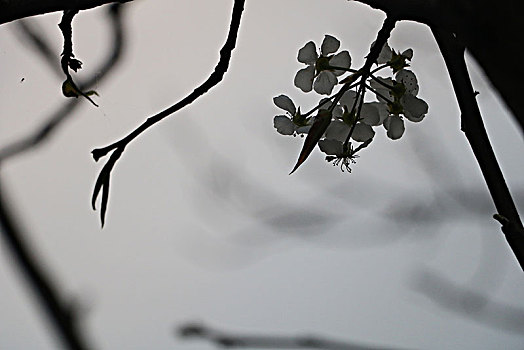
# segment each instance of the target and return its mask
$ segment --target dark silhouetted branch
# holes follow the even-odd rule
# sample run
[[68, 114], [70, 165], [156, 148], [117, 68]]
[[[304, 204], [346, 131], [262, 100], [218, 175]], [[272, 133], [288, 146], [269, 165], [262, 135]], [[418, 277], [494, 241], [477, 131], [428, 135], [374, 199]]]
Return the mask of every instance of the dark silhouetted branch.
[[85, 10], [111, 3], [125, 3], [133, 0], [73, 0], [75, 1], [67, 0], [0, 0], [0, 24], [5, 23], [19, 19], [53, 12], [69, 10]]
[[495, 217], [502, 225], [502, 230], [522, 269], [524, 269], [524, 229], [515, 205], [492, 148], [482, 120], [481, 114], [475, 97], [475, 93], [468, 72], [464, 54], [465, 48], [452, 33], [444, 31], [438, 28], [431, 28], [441, 51], [448, 70], [461, 112], [461, 127], [472, 148], [485, 180], [498, 213]]
[[[524, 111], [521, 107], [520, 81], [516, 77], [524, 76], [524, 67], [521, 63], [524, 59], [524, 51], [521, 47], [520, 0], [498, 0], [495, 5], [490, 0], [426, 0], [354, 0], [390, 14], [394, 14], [400, 20], [409, 20], [418, 22], [443, 31], [453, 33], [480, 65], [490, 81], [513, 114], [514, 120], [520, 126], [520, 131], [524, 133]], [[504, 64], [500, 63], [500, 56], [492, 53], [504, 53]]]
[[179, 328], [177, 332], [179, 336], [186, 338], [195, 338], [209, 341], [219, 347], [228, 348], [250, 348], [273, 349], [315, 349], [338, 350], [401, 350], [398, 348], [364, 345], [354, 342], [342, 342], [310, 336], [273, 336], [245, 335], [222, 332], [211, 329], [200, 324], [188, 324]]
[[102, 200], [101, 221], [103, 227], [105, 220], [105, 210], [107, 207], [108, 191], [110, 180], [110, 175], [117, 161], [120, 157], [128, 144], [145, 131], [160, 121], [190, 104], [203, 95], [220, 82], [228, 69], [232, 52], [235, 47], [242, 14], [244, 7], [245, 0], [235, 0], [228, 34], [226, 41], [220, 52], [220, 59], [214, 70], [205, 82], [199, 86], [190, 94], [172, 106], [157, 114], [149, 118], [142, 124], [124, 138], [106, 147], [95, 149], [91, 152], [96, 162], [102, 157], [106, 156], [109, 152], [114, 151], [101, 171], [94, 188], [92, 199], [92, 203], [93, 209], [96, 209], [95, 204], [100, 191], [102, 191]]

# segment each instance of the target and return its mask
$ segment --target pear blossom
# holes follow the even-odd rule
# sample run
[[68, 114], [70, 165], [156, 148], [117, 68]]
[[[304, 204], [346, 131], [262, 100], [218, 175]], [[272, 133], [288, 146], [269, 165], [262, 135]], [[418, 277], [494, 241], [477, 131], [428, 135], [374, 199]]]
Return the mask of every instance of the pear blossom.
[[278, 133], [284, 135], [288, 135], [307, 134], [311, 126], [310, 121], [300, 114], [300, 108], [296, 108], [293, 102], [288, 96], [284, 95], [280, 95], [273, 98], [274, 104], [278, 107], [286, 111], [289, 115], [279, 115], [274, 117], [274, 126]]
[[[394, 73], [410, 65], [405, 61], [411, 61], [413, 56], [413, 51], [411, 48], [404, 51], [402, 53], [398, 52], [398, 53], [391, 49], [391, 48], [386, 42], [380, 52], [377, 60], [377, 64], [386, 64], [392, 68]], [[371, 46], [372, 47], [376, 44], [373, 42]]]
[[412, 71], [405, 69], [401, 69], [395, 73], [394, 79], [379, 77], [370, 81], [370, 86], [376, 93], [377, 100], [387, 108], [391, 117], [395, 116], [395, 118], [382, 119], [383, 124], [387, 131], [387, 136], [394, 140], [399, 138], [403, 135], [405, 128], [401, 115], [413, 122], [420, 122], [425, 116], [428, 111], [428, 104], [423, 100], [417, 97], [419, 90], [418, 80]]
[[[331, 94], [341, 75], [349, 71], [352, 59], [347, 51], [336, 52], [340, 49], [340, 41], [331, 35], [325, 35], [318, 51], [314, 41], [309, 41], [299, 50], [297, 60], [306, 65], [296, 73], [293, 84], [304, 92], [314, 91], [322, 95], [332, 95], [320, 100], [314, 108], [303, 114], [288, 96], [280, 95], [273, 98], [274, 104], [286, 113], [274, 117], [274, 126], [278, 133], [285, 135], [299, 135], [308, 134], [294, 170], [305, 161], [316, 145], [326, 156], [326, 160], [344, 171], [351, 172], [350, 165], [355, 162], [359, 152], [373, 141], [375, 134], [374, 128], [382, 125], [386, 130], [386, 136], [393, 140], [401, 139], [405, 131], [405, 119], [415, 123], [423, 120], [428, 111], [428, 104], [418, 96], [419, 87], [416, 75], [408, 68], [413, 57], [413, 49], [408, 49], [402, 52], [393, 50], [387, 43], [382, 47], [376, 62], [379, 66], [374, 70], [365, 72], [352, 70], [354, 74], [341, 81], [349, 90], [344, 89], [336, 94]], [[383, 69], [392, 71], [392, 77], [379, 77], [374, 74]], [[376, 100], [370, 102], [368, 92], [374, 93]], [[361, 84], [355, 82], [360, 78], [365, 79]], [[317, 116], [307, 117], [317, 110]]]
[[298, 71], [294, 80], [294, 84], [304, 92], [309, 92], [313, 89], [319, 94], [329, 95], [338, 81], [337, 77], [347, 72], [343, 69], [338, 70], [331, 67], [336, 67], [349, 69], [351, 62], [351, 58], [348, 51], [344, 51], [334, 54], [340, 48], [340, 41], [331, 35], [325, 35], [324, 39], [321, 45], [320, 55], [318, 55], [315, 43], [311, 41], [307, 43], [299, 50], [297, 58], [299, 62], [306, 64], [308, 66]]

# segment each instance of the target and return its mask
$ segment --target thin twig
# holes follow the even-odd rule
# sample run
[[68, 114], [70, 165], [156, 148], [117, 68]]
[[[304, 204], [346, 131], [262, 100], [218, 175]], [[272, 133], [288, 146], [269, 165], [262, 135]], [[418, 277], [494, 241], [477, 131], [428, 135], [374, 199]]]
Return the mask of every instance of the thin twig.
[[475, 97], [475, 93], [469, 76], [464, 56], [465, 49], [453, 34], [432, 26], [432, 31], [446, 64], [461, 112], [461, 127], [472, 148], [498, 213], [495, 218], [502, 223], [502, 230], [522, 269], [524, 270], [524, 229], [514, 202], [494, 153], [484, 126], [481, 114]]
[[[190, 104], [206, 93], [223, 79], [224, 74], [227, 72], [232, 52], [235, 47], [242, 14], [244, 7], [245, 0], [235, 0], [233, 8], [229, 32], [225, 43], [220, 52], [220, 59], [214, 70], [205, 82], [199, 86], [190, 94], [175, 104], [161, 112], [153, 116], [149, 117], [146, 121], [125, 137], [118, 141], [106, 147], [94, 149], [91, 153], [96, 162], [102, 157], [106, 156], [109, 152], [115, 150], [108, 161], [104, 166], [97, 179], [93, 193], [92, 200], [93, 209], [96, 209], [95, 203], [100, 192], [106, 193], [109, 186], [110, 176], [116, 162], [120, 157], [128, 144], [145, 131], [160, 121]], [[107, 208], [107, 196], [103, 196], [102, 201], [102, 208]], [[101, 213], [101, 221], [103, 227], [105, 219], [105, 209]]]

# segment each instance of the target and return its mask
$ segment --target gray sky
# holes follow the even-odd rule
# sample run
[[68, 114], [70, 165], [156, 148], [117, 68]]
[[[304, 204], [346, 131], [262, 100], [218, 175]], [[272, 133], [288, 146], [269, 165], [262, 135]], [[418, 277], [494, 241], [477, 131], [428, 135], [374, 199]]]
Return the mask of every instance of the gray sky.
[[[320, 43], [325, 33], [336, 36], [353, 58], [352, 67], [360, 67], [384, 15], [359, 4], [343, 1], [248, 1], [231, 67], [223, 82], [200, 100], [148, 131], [128, 147], [114, 170], [106, 228], [100, 230], [98, 213], [90, 209], [91, 189], [104, 161], [96, 164], [89, 151], [117, 140], [154, 113], [176, 102], [207, 78], [216, 63], [228, 29], [231, 1], [194, 1], [188, 2], [156, 1], [131, 2], [126, 11], [129, 43], [125, 58], [106, 83], [97, 86], [99, 109], [85, 102], [48, 144], [4, 165], [3, 178], [35, 248], [66, 294], [83, 305], [86, 332], [99, 349], [211, 349], [207, 342], [182, 341], [173, 336], [174, 328], [188, 321], [199, 321], [225, 330], [284, 335], [315, 334], [337, 340], [414, 349], [463, 349], [524, 348], [524, 278], [491, 214], [495, 213], [471, 150], [459, 128], [459, 114], [445, 69], [428, 29], [414, 23], [399, 23], [389, 43], [396, 49], [414, 48], [413, 68], [421, 85], [420, 94], [430, 105], [430, 113], [420, 124], [407, 123], [405, 136], [399, 141], [390, 141], [380, 129], [370, 147], [362, 152], [350, 175], [326, 163], [318, 149], [296, 173], [289, 177], [303, 139], [281, 136], [273, 129], [272, 118], [281, 112], [272, 104], [272, 97], [284, 93], [309, 109], [318, 99], [293, 87], [293, 76], [302, 66], [296, 60], [297, 50], [310, 40]], [[14, 23], [0, 29], [0, 147], [32, 130], [64, 101], [60, 88], [63, 78], [57, 75], [16, 38]], [[4, 248], [0, 260], [0, 349], [54, 349], [56, 345]], [[523, 150], [522, 137], [473, 61], [472, 77], [489, 134], [521, 213], [524, 207]], [[74, 21], [75, 56], [84, 62], [83, 74], [90, 74], [107, 50], [107, 27], [101, 9], [81, 13]], [[62, 42], [57, 26], [59, 13], [36, 18], [60, 55]], [[473, 293], [478, 293], [488, 301], [475, 311]]]

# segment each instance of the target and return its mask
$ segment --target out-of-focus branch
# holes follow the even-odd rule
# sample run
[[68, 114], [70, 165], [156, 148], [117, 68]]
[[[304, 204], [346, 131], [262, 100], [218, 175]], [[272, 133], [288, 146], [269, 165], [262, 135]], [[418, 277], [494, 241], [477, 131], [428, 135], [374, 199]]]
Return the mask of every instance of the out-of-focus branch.
[[178, 335], [185, 338], [194, 338], [206, 340], [219, 347], [228, 348], [253, 348], [276, 349], [315, 349], [338, 350], [401, 350], [398, 348], [364, 345], [354, 342], [342, 342], [311, 336], [266, 336], [238, 334], [228, 333], [214, 330], [199, 324], [186, 324], [177, 330]]
[[27, 17], [44, 14], [52, 12], [70, 10], [85, 10], [111, 3], [124, 3], [132, 0], [60, 0], [0, 0], [0, 25], [11, 21]]
[[494, 153], [484, 126], [479, 108], [475, 97], [475, 93], [468, 72], [464, 56], [464, 47], [451, 32], [445, 31], [439, 28], [432, 28], [433, 33], [446, 64], [462, 115], [461, 118], [462, 128], [471, 146], [489, 190], [498, 213], [495, 217], [502, 225], [502, 230], [522, 269], [524, 269], [524, 229], [517, 210]]
[[461, 286], [448, 280], [436, 272], [429, 270], [421, 270], [415, 277], [412, 283], [415, 290], [427, 297], [433, 302], [445, 309], [454, 313], [459, 314], [478, 323], [486, 325], [492, 328], [514, 333], [524, 334], [524, 310], [520, 308], [497, 302], [484, 295]]
[[5, 192], [0, 183], [0, 223], [2, 227], [2, 236], [9, 249], [13, 255], [21, 271], [30, 284], [33, 291], [37, 296], [46, 313], [50, 320], [51, 325], [54, 327], [64, 347], [73, 350], [85, 350], [90, 348], [87, 344], [87, 342], [78, 326], [78, 320], [76, 312], [70, 303], [65, 302], [58, 288], [50, 277], [48, 272], [44, 270], [43, 266], [32, 252], [28, 244], [25, 240], [23, 230], [16, 221], [13, 212], [8, 207]]
[[214, 70], [208, 78], [190, 94], [170, 107], [155, 115], [150, 117], [142, 124], [122, 139], [106, 147], [94, 149], [92, 152], [93, 158], [97, 161], [102, 157], [106, 156], [109, 152], [113, 151], [109, 159], [102, 169], [95, 184], [92, 199], [92, 206], [95, 211], [96, 207], [95, 204], [100, 191], [102, 191], [101, 213], [101, 224], [104, 225], [105, 219], [105, 213], [107, 206], [110, 181], [110, 176], [114, 166], [124, 151], [127, 145], [137, 137], [154, 125], [172, 114], [192, 103], [219, 83], [223, 78], [229, 67], [232, 52], [235, 47], [244, 6], [245, 0], [235, 0], [234, 2], [228, 35], [225, 43], [220, 52], [220, 59]]
[[[71, 114], [81, 101], [77, 99], [73, 99], [62, 105], [53, 113], [47, 118], [45, 122], [32, 133], [16, 141], [0, 150], [0, 163], [11, 157], [34, 148], [42, 142], [48, 139], [57, 129]], [[105, 79], [118, 62], [121, 57], [125, 43], [124, 38], [125, 33], [121, 18], [122, 5], [118, 4], [114, 4], [109, 7], [109, 15], [111, 23], [112, 42], [109, 46], [112, 50], [100, 67], [94, 70], [95, 74], [83, 82], [79, 83], [80, 90], [88, 89], [96, 83], [98, 83]], [[46, 42], [41, 39], [40, 42]], [[37, 35], [36, 31], [33, 35]]]
[[[54, 282], [50, 278], [49, 273], [42, 268], [43, 265], [32, 252], [24, 237], [23, 229], [18, 224], [12, 209], [8, 205], [9, 201], [5, 198], [5, 194], [0, 182], [0, 221], [2, 236], [20, 269], [43, 308], [64, 347], [73, 350], [82, 350], [89, 349], [87, 342], [78, 326], [78, 314], [71, 304], [65, 301]], [[43, 126], [33, 134], [16, 142], [0, 151], [0, 165], [8, 158], [33, 148], [49, 137], [64, 120], [70, 115], [74, 108], [78, 104], [76, 100], [68, 103], [51, 116]], [[121, 19], [121, 4], [114, 4], [109, 9], [113, 38], [112, 52], [95, 76], [88, 80], [84, 85], [92, 85], [113, 68], [121, 55], [123, 44], [123, 36], [124, 32]], [[43, 39], [39, 43], [46, 43]], [[37, 49], [44, 47], [39, 45]]]
[[36, 52], [56, 74], [61, 76], [62, 72], [60, 69], [60, 65], [57, 60], [56, 53], [51, 48], [46, 38], [40, 34], [41, 29], [36, 21], [28, 19], [22, 19], [15, 22], [17, 27], [14, 33], [18, 36], [21, 43], [33, 48]]

